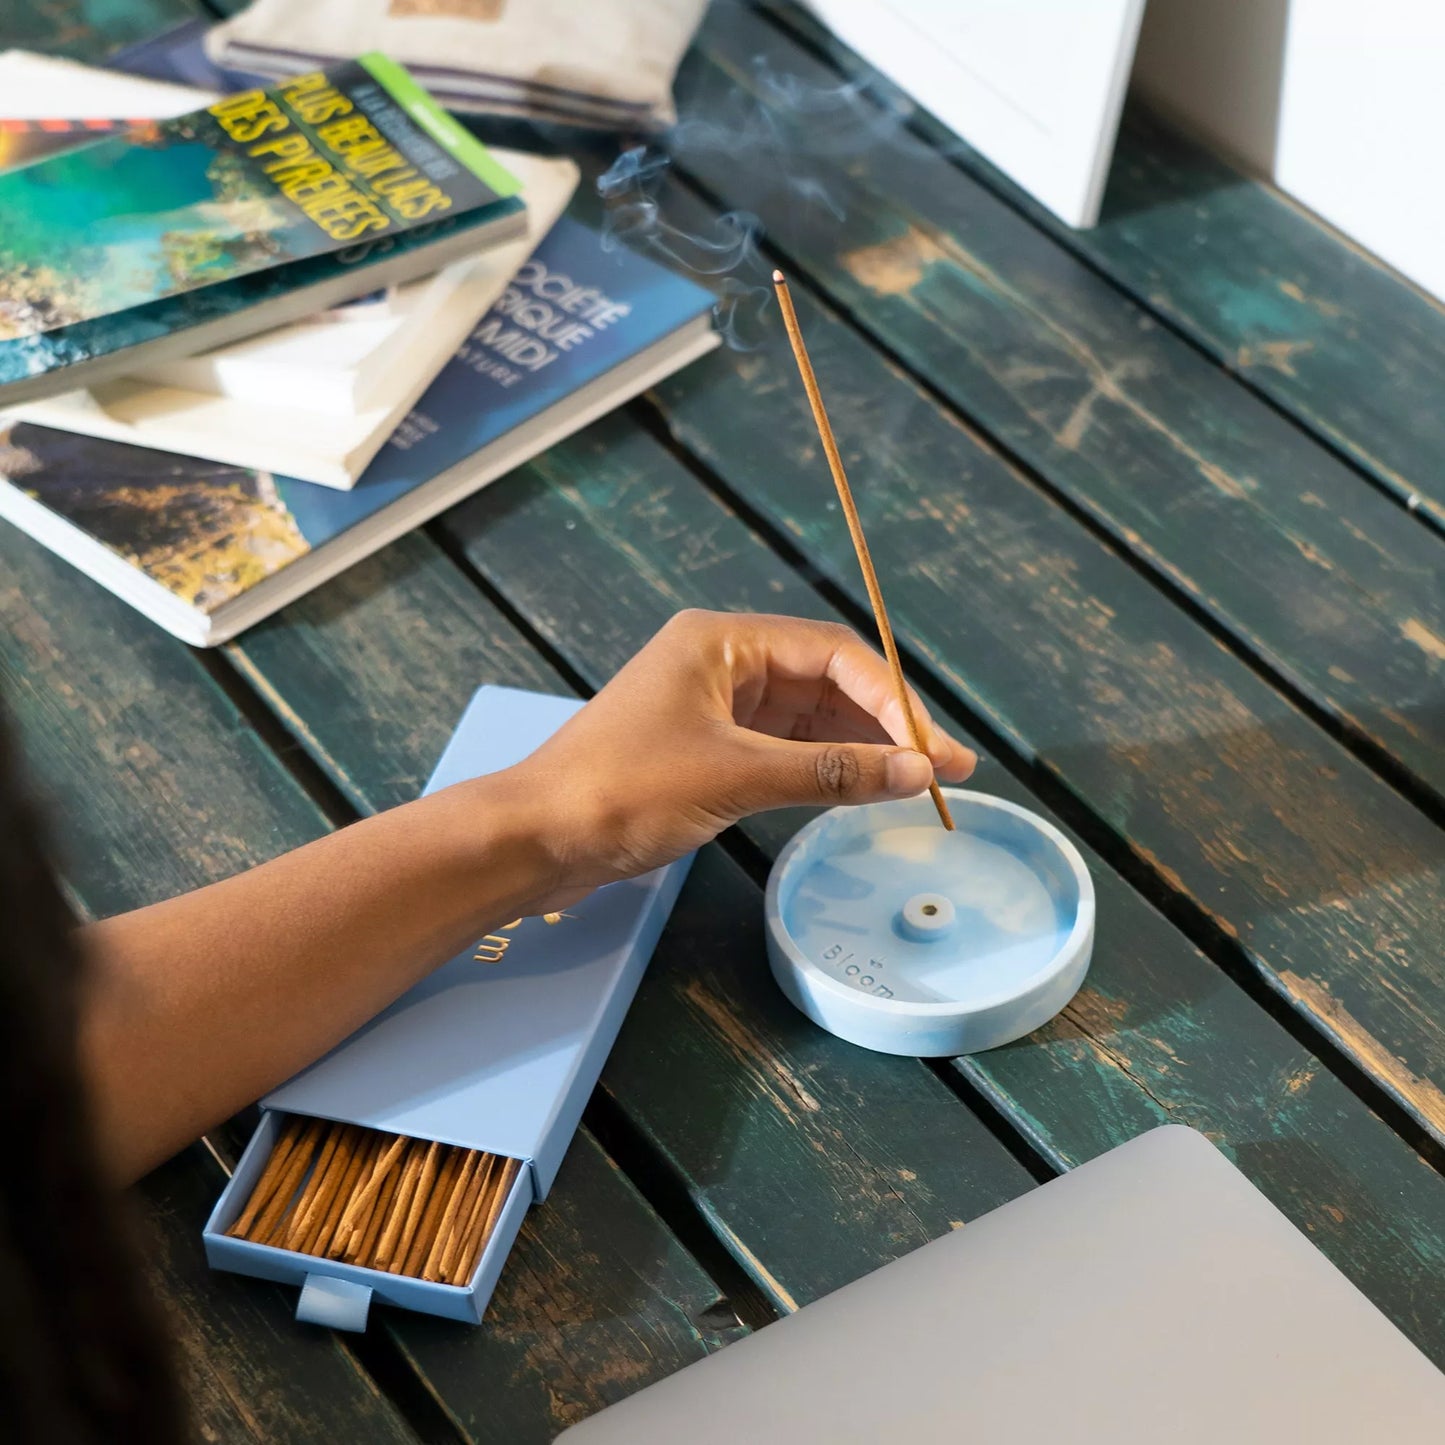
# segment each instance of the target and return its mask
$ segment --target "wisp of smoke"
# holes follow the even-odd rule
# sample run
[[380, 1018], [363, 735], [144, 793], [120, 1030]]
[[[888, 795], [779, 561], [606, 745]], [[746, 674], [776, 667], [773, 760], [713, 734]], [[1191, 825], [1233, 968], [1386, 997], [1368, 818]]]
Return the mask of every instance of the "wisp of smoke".
[[750, 350], [756, 343], [744, 334], [743, 322], [761, 313], [758, 306], [770, 297], [766, 287], [745, 284], [736, 273], [746, 268], [756, 270], [759, 223], [752, 214], [734, 210], [715, 218], [711, 234], [682, 229], [664, 219], [655, 193], [671, 161], [663, 153], [639, 146], [625, 150], [597, 180], [597, 191], [604, 204], [605, 216], [602, 244], [608, 252], [623, 244], [653, 252], [671, 265], [701, 277], [725, 277], [713, 312], [723, 339], [732, 349]]
[[733, 165], [758, 169], [778, 178], [805, 208], [840, 224], [847, 218], [844, 206], [809, 166], [810, 159], [854, 154], [896, 133], [915, 108], [905, 96], [875, 74], [825, 87], [781, 71], [760, 55], [753, 58], [751, 85], [735, 87], [708, 118], [685, 116], [668, 132], [666, 151], [640, 145], [625, 149], [596, 183], [604, 208], [603, 246], [610, 250], [622, 244], [654, 252], [669, 264], [700, 276], [722, 278], [714, 314], [725, 343], [736, 350], [754, 350], [768, 334], [764, 322], [774, 294], [766, 279], [771, 267], [758, 253], [762, 229], [756, 216], [740, 210], [719, 215], [706, 230], [687, 230], [664, 218], [658, 196], [674, 158], [685, 167], [689, 156], [724, 154]]

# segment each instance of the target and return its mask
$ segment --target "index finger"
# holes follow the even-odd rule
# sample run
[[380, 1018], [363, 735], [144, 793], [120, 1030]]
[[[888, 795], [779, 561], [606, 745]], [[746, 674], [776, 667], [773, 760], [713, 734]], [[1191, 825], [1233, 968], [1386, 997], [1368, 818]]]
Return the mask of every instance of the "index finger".
[[[756, 619], [767, 656], [767, 686], [829, 682], [877, 721], [897, 745], [912, 748], [915, 743], [887, 660], [852, 630], [839, 624], [803, 621], [798, 619], [761, 617]], [[910, 706], [918, 723], [924, 750], [937, 767], [966, 776], [976, 763], [976, 755], [936, 724], [914, 689], [905, 683]]]

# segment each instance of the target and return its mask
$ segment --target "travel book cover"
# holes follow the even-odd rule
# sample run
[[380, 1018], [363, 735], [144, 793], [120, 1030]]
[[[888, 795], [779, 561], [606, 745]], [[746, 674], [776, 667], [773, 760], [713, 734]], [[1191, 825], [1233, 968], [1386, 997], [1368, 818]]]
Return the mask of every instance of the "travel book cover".
[[390, 505], [710, 310], [714, 298], [701, 287], [626, 249], [605, 250], [598, 233], [564, 216], [393, 435], [353, 490], [342, 492], [298, 480], [16, 422], [0, 429], [0, 475], [202, 613], [210, 613]]
[[167, 119], [0, 174], [0, 387], [223, 316], [369, 260], [521, 208], [516, 181], [392, 61], [370, 55], [259, 90], [227, 96], [206, 109]]

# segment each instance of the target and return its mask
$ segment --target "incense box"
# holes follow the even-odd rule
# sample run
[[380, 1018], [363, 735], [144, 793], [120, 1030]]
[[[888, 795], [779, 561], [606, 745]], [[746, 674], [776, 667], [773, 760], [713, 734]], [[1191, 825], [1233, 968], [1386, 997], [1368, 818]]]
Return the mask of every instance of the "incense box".
[[[690, 857], [641, 878], [607, 886], [562, 915], [524, 919], [466, 949], [319, 1061], [261, 1100], [262, 1119], [203, 1230], [204, 1247], [211, 1266], [301, 1287], [297, 1318], [339, 1329], [364, 1330], [372, 1300], [478, 1324], [528, 1209], [545, 1198], [691, 863]], [[463, 1286], [434, 1282], [227, 1235], [245, 1207], [283, 1126], [293, 1116], [339, 1122], [517, 1160], [516, 1174], [473, 1273]], [[484, 687], [472, 699], [425, 792], [508, 767], [528, 755], [581, 706], [578, 702], [504, 688]]]

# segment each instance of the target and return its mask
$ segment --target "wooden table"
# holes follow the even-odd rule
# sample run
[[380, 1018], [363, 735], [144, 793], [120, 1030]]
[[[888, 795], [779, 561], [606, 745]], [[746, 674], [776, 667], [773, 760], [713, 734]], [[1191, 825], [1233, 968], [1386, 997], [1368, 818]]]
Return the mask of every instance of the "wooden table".
[[[158, 1289], [172, 1305], [192, 1393], [210, 1441], [544, 1441], [559, 1428], [1155, 1124], [1182, 1121], [1205, 1132], [1438, 1363], [1445, 1364], [1445, 435], [1445, 314], [1286, 202], [1140, 114], [1127, 118], [1101, 226], [1081, 235], [1061, 229], [985, 164], [916, 117], [909, 128], [845, 85], [851, 62], [787, 8], [715, 11], [678, 81], [683, 113], [715, 124], [684, 130], [664, 214], [710, 235], [720, 210], [750, 210], [767, 230], [749, 280], [787, 266], [916, 681], [986, 757], [977, 784], [1054, 817], [1083, 847], [1098, 886], [1099, 942], [1088, 984], [1062, 1016], [1027, 1041], [935, 1065], [873, 1055], [826, 1037], [783, 1002], [762, 962], [761, 889], [771, 857], [800, 819], [761, 818], [701, 857], [552, 1195], [532, 1216], [479, 1331], [386, 1310], [360, 1340], [295, 1326], [286, 1291], [206, 1270], [198, 1234], [246, 1120], [159, 1170], [141, 1189]], [[483, 681], [587, 694], [684, 605], [864, 618], [864, 597], [790, 361], [773, 336], [760, 350], [716, 354], [211, 656], [187, 650], [14, 531], [0, 528], [0, 669], [38, 771], [65, 820], [65, 872], [83, 907], [102, 915], [212, 880], [416, 793], [470, 692]], [[5, 7], [0, 39], [89, 56], [187, 14], [185, 0], [51, 0]]]

